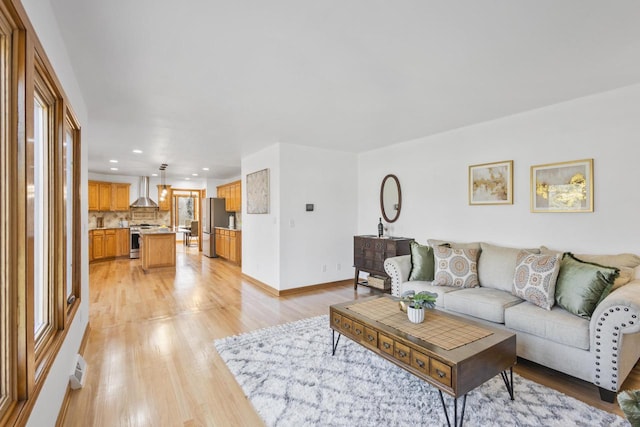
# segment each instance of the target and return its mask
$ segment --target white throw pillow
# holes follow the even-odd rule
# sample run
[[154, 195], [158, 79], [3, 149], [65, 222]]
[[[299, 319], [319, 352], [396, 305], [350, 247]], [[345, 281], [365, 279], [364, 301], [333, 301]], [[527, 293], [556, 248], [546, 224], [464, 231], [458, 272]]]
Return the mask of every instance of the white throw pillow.
[[555, 302], [555, 288], [558, 275], [560, 268], [561, 254], [533, 254], [523, 249], [518, 255], [516, 267], [513, 282], [513, 294], [549, 311]]
[[476, 287], [479, 285], [477, 273], [477, 261], [479, 250], [475, 249], [456, 249], [445, 246], [437, 246], [433, 248], [434, 250], [434, 258], [436, 270], [432, 284], [438, 286], [452, 286], [466, 288]]

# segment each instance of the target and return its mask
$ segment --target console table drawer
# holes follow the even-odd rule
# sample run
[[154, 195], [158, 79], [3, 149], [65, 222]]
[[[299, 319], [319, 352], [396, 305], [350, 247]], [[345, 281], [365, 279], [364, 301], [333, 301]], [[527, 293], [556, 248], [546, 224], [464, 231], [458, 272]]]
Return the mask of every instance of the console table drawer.
[[412, 349], [411, 360], [410, 365], [425, 375], [429, 375], [430, 364], [429, 363], [430, 358], [426, 355], [422, 353]]
[[380, 333], [378, 338], [378, 342], [379, 342], [378, 348], [385, 353], [390, 354], [388, 355], [394, 356], [394, 341], [392, 338]]
[[342, 325], [342, 317], [341, 315], [334, 312], [332, 312], [332, 326], [333, 324], [334, 328], [341, 329]]
[[353, 321], [353, 333], [354, 337], [357, 341], [361, 341], [364, 337], [364, 326], [360, 323]]
[[344, 317], [342, 317], [342, 326], [341, 328], [344, 333], [349, 335], [353, 335], [353, 323], [351, 319]]
[[376, 330], [368, 327], [364, 328], [365, 333], [363, 341], [366, 344], [372, 347], [377, 348], [378, 346], [378, 334]]
[[435, 359], [431, 359], [430, 370], [430, 376], [437, 381], [449, 387], [451, 387], [452, 382], [451, 377], [451, 367]]
[[411, 363], [411, 348], [401, 343], [396, 341], [395, 346], [394, 357], [400, 361], [408, 365], [412, 364]]

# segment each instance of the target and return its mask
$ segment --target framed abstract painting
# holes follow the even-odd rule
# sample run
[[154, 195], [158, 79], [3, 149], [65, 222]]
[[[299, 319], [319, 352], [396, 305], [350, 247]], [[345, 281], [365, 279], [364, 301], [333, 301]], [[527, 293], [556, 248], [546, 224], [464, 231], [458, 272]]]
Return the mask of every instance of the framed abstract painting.
[[531, 166], [531, 212], [593, 212], [594, 207], [593, 196], [593, 158], [559, 163]]
[[513, 160], [506, 161], [473, 165], [469, 166], [469, 205], [478, 205], [513, 204]]

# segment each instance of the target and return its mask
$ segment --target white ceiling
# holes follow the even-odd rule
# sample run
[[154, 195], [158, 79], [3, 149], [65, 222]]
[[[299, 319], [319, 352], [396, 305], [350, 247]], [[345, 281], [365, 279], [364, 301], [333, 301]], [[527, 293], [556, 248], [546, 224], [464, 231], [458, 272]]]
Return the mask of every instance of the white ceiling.
[[[356, 152], [369, 150], [640, 82], [640, 2], [636, 0], [482, 0], [269, 0], [51, 0], [89, 112], [89, 171], [141, 176], [156, 172], [161, 163], [168, 162], [167, 176], [181, 178], [196, 173], [215, 179], [238, 176], [241, 158], [271, 144], [282, 142]], [[117, 159], [119, 171], [111, 172], [109, 159]], [[131, 154], [134, 147], [145, 151], [142, 155]]]

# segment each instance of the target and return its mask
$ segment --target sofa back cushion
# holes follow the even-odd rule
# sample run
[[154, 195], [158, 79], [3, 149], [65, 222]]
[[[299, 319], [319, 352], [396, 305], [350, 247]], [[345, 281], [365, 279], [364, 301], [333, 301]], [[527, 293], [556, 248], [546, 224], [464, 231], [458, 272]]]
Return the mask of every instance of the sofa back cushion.
[[454, 242], [446, 240], [428, 239], [428, 244], [432, 247], [443, 246], [448, 246], [455, 249], [471, 249], [480, 250], [480, 243], [478, 242], [466, 243]]
[[[512, 292], [515, 268], [516, 268], [518, 254], [522, 249], [503, 247], [481, 242], [481, 253], [478, 262], [478, 274], [480, 286], [503, 290], [510, 293]], [[537, 254], [541, 251], [537, 249], [525, 249], [529, 252]]]

